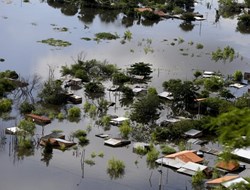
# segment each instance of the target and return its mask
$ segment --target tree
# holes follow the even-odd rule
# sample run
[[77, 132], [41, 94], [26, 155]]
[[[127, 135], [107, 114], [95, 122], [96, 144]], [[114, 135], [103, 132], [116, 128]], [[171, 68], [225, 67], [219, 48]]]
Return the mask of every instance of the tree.
[[243, 78], [243, 75], [241, 71], [240, 70], [236, 70], [233, 75], [233, 79], [238, 82], [241, 82]]
[[29, 102], [26, 101], [24, 102], [20, 105], [19, 109], [22, 114], [31, 113], [34, 109], [35, 111], [35, 108], [34, 104], [29, 103]]
[[116, 158], [112, 158], [112, 159], [108, 161], [107, 173], [108, 173], [111, 179], [114, 179], [123, 177], [125, 170], [125, 165], [123, 161], [115, 159]]
[[130, 66], [130, 69], [129, 67], [128, 72], [132, 75], [136, 75], [145, 76], [143, 77], [148, 78], [152, 72], [152, 70], [150, 66], [152, 66], [149, 63], [139, 62], [137, 63], [136, 63]]
[[179, 79], [171, 79], [168, 81], [164, 81], [162, 87], [163, 85], [164, 89], [172, 93], [173, 94], [173, 98], [172, 105], [173, 110], [186, 109], [190, 108], [193, 105], [196, 98], [198, 94], [196, 91], [198, 90], [198, 86], [197, 88], [191, 81], [185, 81], [183, 82]]
[[[245, 34], [249, 34], [250, 32], [250, 15], [245, 13], [238, 17], [237, 30], [238, 31], [244, 34], [245, 32]], [[248, 1], [249, 5], [250, 4], [249, 0]]]
[[119, 127], [119, 129], [120, 133], [123, 138], [127, 139], [129, 135], [132, 130], [132, 128], [131, 128], [129, 120], [125, 120]]
[[204, 173], [202, 172], [204, 171], [199, 170], [195, 173], [196, 174], [192, 176], [192, 185], [193, 185], [195, 189], [200, 189], [203, 183], [203, 181], [205, 177]]
[[79, 107], [73, 107], [69, 109], [68, 112], [68, 116], [71, 118], [79, 118], [81, 115], [81, 111]]
[[65, 103], [66, 103], [67, 99], [66, 91], [63, 89], [61, 85], [62, 85], [61, 81], [57, 80], [54, 79], [54, 70], [50, 65], [49, 68], [49, 75], [48, 79], [44, 84], [42, 89], [38, 95], [45, 103], [57, 105], [61, 105]]
[[249, 108], [245, 108], [241, 109], [236, 108], [226, 113], [221, 114], [217, 117], [212, 120], [211, 123], [212, 128], [214, 128], [217, 132], [219, 136], [219, 141], [224, 145], [232, 148], [233, 149], [246, 147], [250, 146], [250, 110]]
[[206, 78], [204, 82], [204, 88], [209, 91], [217, 91], [221, 89], [222, 89], [223, 85], [223, 81], [219, 78], [215, 77], [210, 77], [212, 78]]
[[132, 110], [130, 116], [131, 120], [139, 123], [146, 124], [153, 123], [158, 119], [159, 119], [160, 114], [159, 111], [160, 110], [163, 108], [161, 104], [161, 100], [159, 98], [156, 94], [147, 94], [147, 95], [137, 100], [132, 106]]
[[11, 110], [12, 102], [12, 100], [4, 98], [5, 99], [1, 99], [0, 102], [0, 113], [7, 112]]
[[30, 120], [24, 120], [26, 119], [22, 120], [21, 120], [18, 125], [18, 127], [20, 130], [20, 135], [21, 133], [25, 140], [25, 137], [30, 136], [31, 138], [34, 134], [35, 130], [35, 123]]

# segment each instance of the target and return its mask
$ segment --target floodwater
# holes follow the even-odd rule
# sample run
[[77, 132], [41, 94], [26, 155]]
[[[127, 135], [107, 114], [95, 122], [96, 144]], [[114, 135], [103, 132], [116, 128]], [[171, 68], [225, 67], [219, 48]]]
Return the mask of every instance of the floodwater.
[[[196, 10], [203, 14], [206, 20], [193, 22], [192, 30], [183, 30], [180, 26], [184, 21], [173, 19], [166, 19], [156, 23], [144, 23], [137, 20], [124, 24], [123, 13], [112, 11], [107, 12], [90, 9], [85, 9], [73, 15], [65, 15], [62, 8], [50, 6], [47, 2], [33, 1], [27, 3], [13, 0], [0, 0], [0, 43], [0, 58], [4, 58], [5, 62], [0, 62], [0, 70], [14, 70], [23, 77], [27, 78], [37, 74], [46, 79], [48, 75], [49, 66], [54, 67], [56, 76], [60, 76], [59, 70], [62, 65], [73, 63], [80, 54], [87, 59], [105, 60], [123, 69], [136, 62], [142, 62], [151, 63], [154, 71], [151, 85], [160, 90], [162, 82], [171, 78], [192, 79], [194, 70], [206, 70], [219, 71], [225, 75], [232, 74], [235, 70], [250, 71], [249, 64], [250, 56], [249, 52], [250, 40], [249, 36], [236, 31], [237, 18], [221, 18], [215, 23], [215, 11], [218, 7], [217, 3], [212, 1], [201, 1], [196, 4]], [[132, 145], [121, 148], [112, 148], [103, 145], [103, 139], [97, 138], [95, 134], [103, 132], [102, 128], [95, 126], [93, 120], [83, 116], [81, 121], [77, 123], [66, 121], [60, 122], [55, 120], [44, 128], [44, 133], [48, 134], [54, 129], [62, 129], [68, 135], [77, 129], [87, 129], [87, 125], [92, 124], [92, 129], [88, 135], [90, 144], [78, 150], [70, 150], [62, 151], [54, 149], [52, 157], [45, 162], [42, 149], [38, 146], [31, 153], [24, 156], [16, 151], [13, 142], [13, 137], [6, 134], [6, 143], [0, 146], [0, 189], [7, 190], [19, 189], [24, 190], [62, 190], [125, 189], [143, 190], [148, 189], [159, 189], [159, 181], [161, 177], [159, 169], [151, 169], [147, 167], [145, 156], [141, 158], [132, 152]], [[162, 189], [182, 190], [191, 189], [191, 177], [179, 174], [170, 169], [163, 168], [162, 183]], [[210, 53], [219, 47], [223, 48], [228, 45], [232, 47], [241, 55], [231, 62], [212, 62]], [[126, 30], [132, 31], [132, 39], [124, 44], [121, 43], [121, 39], [109, 41], [103, 40], [99, 42], [82, 40], [83, 37], [94, 38], [95, 33], [102, 32], [117, 33], [121, 38]], [[126, 166], [124, 176], [120, 179], [111, 179], [106, 171], [108, 160], [113, 157], [123, 160]], [[54, 38], [68, 41], [73, 44], [68, 47], [53, 47], [37, 42], [49, 38]], [[14, 119], [6, 121], [0, 120], [0, 129], [14, 126], [21, 119], [13, 112]], [[86, 158], [94, 160], [96, 165], [90, 166], [86, 164], [81, 168], [81, 154], [84, 149]], [[120, 107], [111, 107], [108, 113], [121, 115]], [[113, 127], [106, 132], [116, 137], [119, 133], [117, 127]], [[90, 158], [93, 152], [97, 154], [103, 151], [104, 157]], [[37, 125], [36, 136], [42, 136], [42, 127]], [[196, 49], [196, 43], [204, 44], [204, 49]], [[61, 32], [55, 28], [67, 27], [67, 32]], [[178, 45], [179, 38], [185, 41]], [[76, 92], [80, 95], [84, 92], [80, 90]], [[211, 3], [211, 7], [207, 8], [207, 3]], [[190, 45], [191, 40], [195, 45]], [[176, 45], [171, 45], [172, 41]]]

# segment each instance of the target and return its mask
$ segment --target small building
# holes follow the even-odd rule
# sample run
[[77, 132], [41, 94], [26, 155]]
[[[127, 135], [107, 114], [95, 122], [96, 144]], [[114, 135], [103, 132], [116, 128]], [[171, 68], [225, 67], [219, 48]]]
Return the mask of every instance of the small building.
[[239, 183], [243, 183], [248, 184], [248, 182], [244, 179], [241, 177], [237, 175], [231, 175], [233, 176], [228, 175], [230, 176], [225, 176], [211, 180], [207, 181], [206, 184], [207, 188], [209, 189], [220, 186], [227, 188], [235, 184]]
[[51, 139], [57, 138], [64, 139], [65, 139], [65, 135], [61, 134], [62, 133], [58, 133], [52, 132], [54, 133], [51, 133], [42, 137], [41, 137], [40, 141], [40, 145], [45, 146], [50, 140]]
[[169, 100], [173, 100], [174, 98], [171, 92], [164, 91], [160, 93], [157, 95], [161, 98], [163, 98]]
[[123, 122], [129, 119], [130, 118], [122, 117], [118, 117], [116, 118], [112, 118], [110, 122], [110, 123], [114, 125], [119, 125], [123, 123], [121, 122]]
[[5, 131], [6, 134], [15, 135], [18, 131], [22, 130], [17, 127], [9, 127], [11, 128], [6, 128]]
[[205, 78], [210, 78], [215, 76], [215, 72], [211, 71], [204, 71], [202, 77]]
[[243, 79], [249, 81], [250, 79], [250, 73], [248, 72], [244, 72]]
[[194, 129], [191, 129], [183, 134], [187, 137], [193, 137], [193, 138], [197, 137], [201, 137], [202, 135], [202, 131]]
[[202, 140], [197, 138], [191, 138], [186, 142], [188, 143], [198, 145], [202, 145], [208, 142], [206, 140]]
[[197, 163], [201, 163], [205, 160], [204, 159], [200, 157], [196, 154], [195, 155], [195, 150], [187, 150], [179, 152], [173, 154], [167, 155], [163, 157], [156, 160], [156, 163], [165, 165], [166, 166], [172, 167], [178, 169], [182, 167], [184, 165], [189, 162]]
[[138, 148], [142, 148], [144, 150], [148, 150], [146, 151], [150, 150], [150, 144], [141, 142], [135, 142], [133, 145], [133, 151], [134, 151]]
[[68, 98], [68, 101], [74, 104], [78, 104], [82, 103], [82, 97], [80, 96], [78, 96], [74, 94], [72, 96], [71, 94]]
[[234, 83], [232, 84], [231, 84], [228, 86], [239, 89], [245, 87], [245, 85], [240, 83]]
[[145, 88], [136, 86], [136, 87], [132, 89], [133, 93], [136, 95], [142, 92], [145, 92], [147, 90]]
[[187, 162], [187, 163], [181, 166], [177, 171], [177, 172], [182, 173], [193, 176], [194, 174], [195, 176], [196, 172], [200, 171], [204, 172], [205, 175], [208, 175], [208, 167], [204, 165], [199, 164], [191, 162]]
[[227, 161], [229, 162], [223, 161], [219, 161], [218, 163], [217, 161], [216, 167], [227, 171], [232, 172], [238, 170], [240, 168], [240, 164], [236, 161]]
[[44, 136], [40, 139], [40, 145], [45, 146], [48, 144], [50, 144], [54, 147], [56, 147], [67, 148], [72, 146], [76, 144], [75, 142], [71, 141], [65, 140], [65, 135], [64, 135], [60, 133], [51, 133], [51, 134]]
[[104, 139], [109, 137], [109, 134], [99, 133], [101, 134], [96, 134], [95, 136], [100, 138], [104, 138]]
[[39, 124], [47, 124], [51, 123], [51, 120], [48, 118], [44, 116], [40, 116], [35, 114], [26, 114], [26, 118], [30, 119], [35, 122]]
[[249, 163], [250, 161], [250, 147], [247, 148], [235, 149], [232, 153], [240, 158], [240, 159]]
[[131, 141], [129, 140], [127, 140], [119, 138], [111, 138], [109, 139], [104, 141], [104, 145], [106, 145], [114, 147], [118, 147], [125, 146], [131, 143]]

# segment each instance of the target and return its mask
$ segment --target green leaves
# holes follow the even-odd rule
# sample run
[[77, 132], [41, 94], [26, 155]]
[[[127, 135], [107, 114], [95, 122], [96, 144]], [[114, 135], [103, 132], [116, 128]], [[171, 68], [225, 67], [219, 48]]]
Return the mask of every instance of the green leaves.
[[237, 109], [237, 108], [230, 111], [222, 114], [212, 120], [212, 124], [217, 127], [217, 131], [219, 135], [219, 141], [223, 144], [230, 147], [235, 148], [239, 148], [246, 147], [250, 145], [250, 109], [246, 108], [242, 109]]

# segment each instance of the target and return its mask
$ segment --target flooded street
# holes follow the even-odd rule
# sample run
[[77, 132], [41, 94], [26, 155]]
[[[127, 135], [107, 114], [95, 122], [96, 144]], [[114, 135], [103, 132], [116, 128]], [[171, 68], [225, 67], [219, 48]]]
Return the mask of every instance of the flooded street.
[[[183, 21], [176, 19], [164, 19], [156, 23], [150, 24], [139, 22], [135, 20], [129, 23], [125, 23], [122, 13], [114, 11], [106, 12], [101, 10], [85, 9], [72, 15], [66, 15], [62, 8], [50, 6], [47, 2], [31, 1], [27, 3], [13, 0], [0, 0], [0, 7], [0, 55], [5, 61], [0, 63], [0, 71], [15, 70], [22, 78], [30, 78], [36, 73], [45, 81], [48, 76], [49, 66], [55, 69], [55, 74], [59, 79], [61, 66], [73, 64], [80, 54], [87, 59], [105, 60], [123, 69], [137, 62], [143, 62], [152, 64], [153, 72], [153, 77], [150, 85], [161, 91], [163, 81], [173, 78], [177, 79], [190, 80], [194, 78], [193, 73], [197, 70], [202, 71], [206, 70], [220, 72], [225, 76], [233, 74], [235, 70], [250, 71], [250, 56], [249, 52], [250, 42], [249, 35], [236, 32], [237, 18], [221, 18], [215, 23], [215, 11], [218, 7], [217, 2], [209, 1], [199, 1], [195, 6], [197, 11], [204, 15], [205, 21], [193, 21], [191, 29], [183, 30]], [[78, 129], [87, 130], [88, 125], [93, 126], [87, 136], [91, 142], [86, 146], [63, 151], [54, 148], [51, 158], [45, 158], [41, 148], [38, 144], [31, 153], [19, 153], [15, 148], [14, 135], [4, 135], [4, 128], [16, 126], [21, 118], [14, 109], [11, 114], [14, 118], [6, 121], [0, 118], [0, 125], [1, 137], [6, 137], [1, 139], [0, 156], [0, 190], [82, 190], [106, 189], [115, 190], [152, 190], [159, 189], [159, 182], [162, 177], [162, 189], [171, 190], [192, 190], [191, 177], [180, 174], [173, 170], [165, 167], [162, 168], [162, 176], [159, 171], [160, 167], [153, 169], [147, 166], [146, 156], [141, 157], [133, 152], [133, 143], [127, 146], [119, 148], [113, 148], [104, 145], [104, 140], [94, 135], [105, 132], [115, 137], [119, 136], [119, 129], [113, 125], [109, 131], [95, 125], [93, 120], [86, 116], [82, 116], [81, 121], [77, 123], [65, 120], [61, 122], [55, 119], [42, 130], [42, 126], [36, 125], [36, 139], [40, 138], [43, 134], [49, 134], [53, 129], [61, 130], [66, 134], [66, 138], [74, 131]], [[228, 44], [240, 55], [231, 62], [215, 61], [211, 60], [211, 53], [218, 48], [225, 48]], [[111, 179], [106, 170], [108, 161], [114, 157], [125, 162], [125, 175], [119, 179]], [[54, 47], [38, 42], [50, 38], [61, 39], [69, 42], [73, 45], [66, 47]], [[118, 34], [121, 39], [94, 41], [97, 32], [109, 32]], [[119, 105], [110, 108], [107, 113], [123, 116], [127, 110]], [[122, 45], [121, 38], [128, 29], [132, 34], [132, 39]], [[95, 161], [95, 165], [91, 166], [85, 163], [82, 168], [81, 164], [82, 153], [86, 159], [91, 159]], [[114, 94], [106, 94], [106, 98], [113, 102], [117, 102]], [[91, 158], [91, 153], [103, 153], [104, 157]], [[75, 91], [79, 95], [84, 96], [84, 90]], [[198, 43], [204, 45], [203, 49], [195, 48]], [[68, 31], [60, 31], [61, 27], [66, 27]], [[185, 40], [181, 44], [177, 41], [181, 39]], [[211, 4], [211, 8], [207, 8], [207, 3]], [[89, 38], [92, 39], [88, 41], [81, 38]]]

